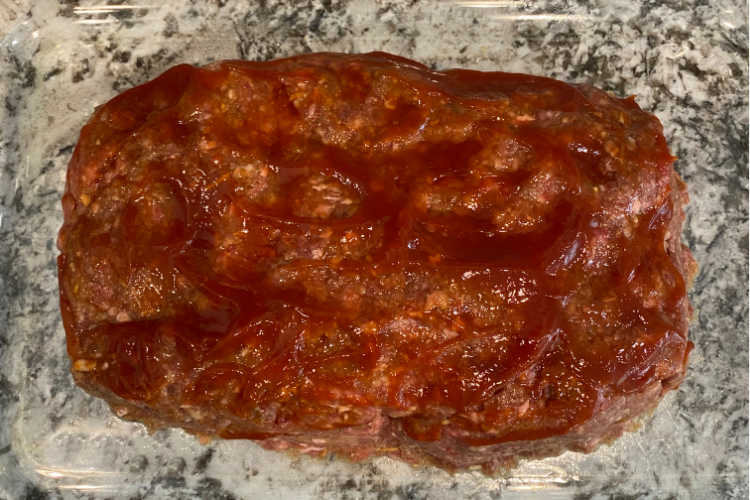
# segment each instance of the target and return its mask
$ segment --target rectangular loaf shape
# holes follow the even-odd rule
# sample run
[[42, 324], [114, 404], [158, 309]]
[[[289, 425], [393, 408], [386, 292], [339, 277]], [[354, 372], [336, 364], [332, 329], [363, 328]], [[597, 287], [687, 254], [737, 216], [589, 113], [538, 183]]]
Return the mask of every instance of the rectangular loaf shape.
[[314, 54], [267, 62], [226, 61], [199, 68], [182, 64], [100, 106], [83, 129], [68, 170], [59, 261], [61, 304], [73, 374], [79, 386], [108, 401], [117, 415], [155, 427], [178, 426], [201, 436], [256, 439], [263, 447], [319, 454], [331, 452], [357, 460], [380, 454], [455, 470], [479, 465], [490, 473], [526, 457], [542, 457], [568, 450], [588, 451], [617, 436], [683, 380], [691, 344], [687, 337], [690, 307], [685, 293], [696, 264], [679, 240], [687, 191], [676, 173], [658, 118], [640, 109], [633, 98], [620, 99], [591, 87], [526, 75], [462, 70], [433, 71], [413, 61], [381, 53], [360, 55]]

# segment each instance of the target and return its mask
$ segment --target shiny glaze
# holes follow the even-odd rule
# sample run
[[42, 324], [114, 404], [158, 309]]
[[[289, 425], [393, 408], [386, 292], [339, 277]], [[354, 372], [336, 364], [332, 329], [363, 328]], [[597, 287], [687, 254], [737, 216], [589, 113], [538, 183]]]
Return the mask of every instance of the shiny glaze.
[[[404, 432], [416, 440], [434, 441], [447, 432], [475, 445], [559, 435], [592, 417], [614, 397], [637, 392], [661, 379], [668, 389], [681, 379], [688, 351], [685, 271], [669, 243], [683, 194], [657, 119], [641, 111], [632, 99], [617, 100], [597, 90], [531, 76], [458, 70], [435, 73], [413, 62], [383, 54], [348, 56], [323, 54], [263, 63], [229, 61], [203, 69], [179, 65], [152, 82], [124, 93], [99, 109], [82, 133], [69, 169], [59, 261], [63, 313], [71, 358], [93, 360], [94, 367], [78, 374], [128, 400], [224, 413], [245, 419], [250, 427], [219, 429], [225, 437], [264, 438], [275, 434], [274, 425], [290, 429], [322, 429], [366, 424], [373, 406], [401, 422]], [[262, 415], [273, 405], [273, 422]]]

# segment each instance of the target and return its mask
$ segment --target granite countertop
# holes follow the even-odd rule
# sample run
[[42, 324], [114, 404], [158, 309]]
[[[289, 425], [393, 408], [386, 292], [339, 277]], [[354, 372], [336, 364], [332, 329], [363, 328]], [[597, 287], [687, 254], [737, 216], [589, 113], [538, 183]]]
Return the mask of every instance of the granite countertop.
[[[148, 2], [148, 6], [133, 2], [1, 0], [0, 5], [0, 247], [0, 498], [378, 498], [547, 498], [748, 498], [748, 50], [747, 5], [740, 0], [661, 0], [432, 1], [362, 1], [310, 0], [294, 4], [277, 1]], [[695, 345], [687, 378], [678, 391], [669, 394], [641, 429], [590, 455], [570, 454], [524, 464], [507, 477], [487, 478], [475, 472], [452, 475], [431, 468], [415, 469], [385, 458], [359, 464], [296, 458], [265, 451], [250, 442], [228, 441], [203, 444], [179, 430], [163, 430], [150, 435], [141, 425], [119, 421], [102, 403], [73, 386], [58, 308], [55, 237], [61, 221], [60, 199], [66, 168], [80, 128], [95, 107], [125, 88], [147, 81], [178, 62], [204, 63], [225, 58], [266, 59], [321, 50], [352, 52], [384, 50], [422, 61], [434, 67], [462, 67], [533, 73], [575, 82], [589, 82], [621, 96], [636, 95], [639, 105], [659, 115], [691, 197], [683, 236], [701, 266], [690, 295], [696, 311], [690, 334]]]

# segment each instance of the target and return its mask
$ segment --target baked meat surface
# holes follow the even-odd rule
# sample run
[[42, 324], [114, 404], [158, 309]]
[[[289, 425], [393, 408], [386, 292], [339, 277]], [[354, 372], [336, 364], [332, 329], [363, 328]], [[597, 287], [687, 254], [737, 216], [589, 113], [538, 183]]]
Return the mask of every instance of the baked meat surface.
[[382, 53], [360, 55], [314, 54], [267, 62], [224, 61], [203, 68], [181, 65], [99, 107], [82, 131], [68, 170], [59, 261], [61, 306], [74, 378], [82, 388], [108, 401], [117, 415], [153, 426], [178, 426], [198, 435], [255, 439], [268, 448], [339, 454], [356, 460], [382, 454], [453, 469], [481, 466], [490, 473], [521, 458], [548, 456], [568, 449], [588, 451], [618, 435], [683, 380], [691, 344], [687, 337], [690, 308], [685, 292], [696, 266], [680, 239], [687, 190], [675, 172], [659, 119], [639, 108], [633, 98], [617, 99], [598, 89], [527, 75], [459, 70], [433, 71], [415, 62]]

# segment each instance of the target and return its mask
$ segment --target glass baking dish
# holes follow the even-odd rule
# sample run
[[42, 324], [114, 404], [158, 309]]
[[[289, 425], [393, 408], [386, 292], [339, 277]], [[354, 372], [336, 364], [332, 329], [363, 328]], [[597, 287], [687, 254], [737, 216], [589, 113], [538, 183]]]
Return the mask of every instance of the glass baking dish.
[[[7, 349], [2, 358], [8, 378], [18, 390], [7, 432], [16, 463], [2, 474], [8, 496], [50, 489], [64, 497], [275, 498], [450, 498], [719, 497], [747, 494], [747, 336], [747, 298], [735, 293], [736, 304], [720, 310], [710, 322], [700, 319], [715, 310], [716, 284], [711, 279], [728, 280], [721, 290], [739, 290], [736, 276], [747, 276], [747, 253], [732, 243], [747, 235], [746, 201], [722, 199], [727, 178], [748, 164], [732, 150], [713, 151], [707, 163], [705, 146], [721, 141], [713, 136], [701, 139], [690, 120], [710, 121], [723, 114], [741, 140], [747, 102], [746, 26], [743, 5], [725, 2], [709, 11], [693, 6], [675, 7], [660, 3], [516, 0], [432, 2], [247, 2], [219, 0], [211, 2], [56, 2], [45, 0], [9, 9], [1, 50], [4, 58], [0, 86], [4, 94], [0, 229], [12, 257], [7, 267], [8, 301]], [[142, 425], [118, 420], [103, 403], [73, 386], [57, 300], [55, 235], [61, 223], [60, 201], [66, 166], [80, 129], [95, 107], [120, 91], [150, 79], [179, 62], [202, 64], [226, 58], [267, 59], [317, 51], [365, 52], [379, 49], [412, 58], [436, 68], [458, 67], [528, 73], [593, 84], [621, 96], [636, 95], [639, 105], [659, 115], [694, 200], [689, 209], [686, 237], [701, 264], [720, 252], [730, 268], [703, 267], [691, 295], [699, 313], [690, 334], [696, 344], [688, 377], [680, 390], [667, 396], [652, 416], [644, 418], [640, 429], [589, 455], [569, 452], [554, 458], [525, 462], [502, 477], [489, 478], [476, 471], [451, 474], [431, 467], [415, 468], [384, 457], [358, 464], [273, 453], [247, 441], [216, 441], [204, 444], [180, 430], [163, 430], [150, 434]], [[739, 213], [739, 227], [718, 236], [697, 211], [717, 214], [716, 225]], [[736, 340], [719, 337], [727, 324], [738, 331]], [[718, 135], [718, 125], [705, 133]]]

